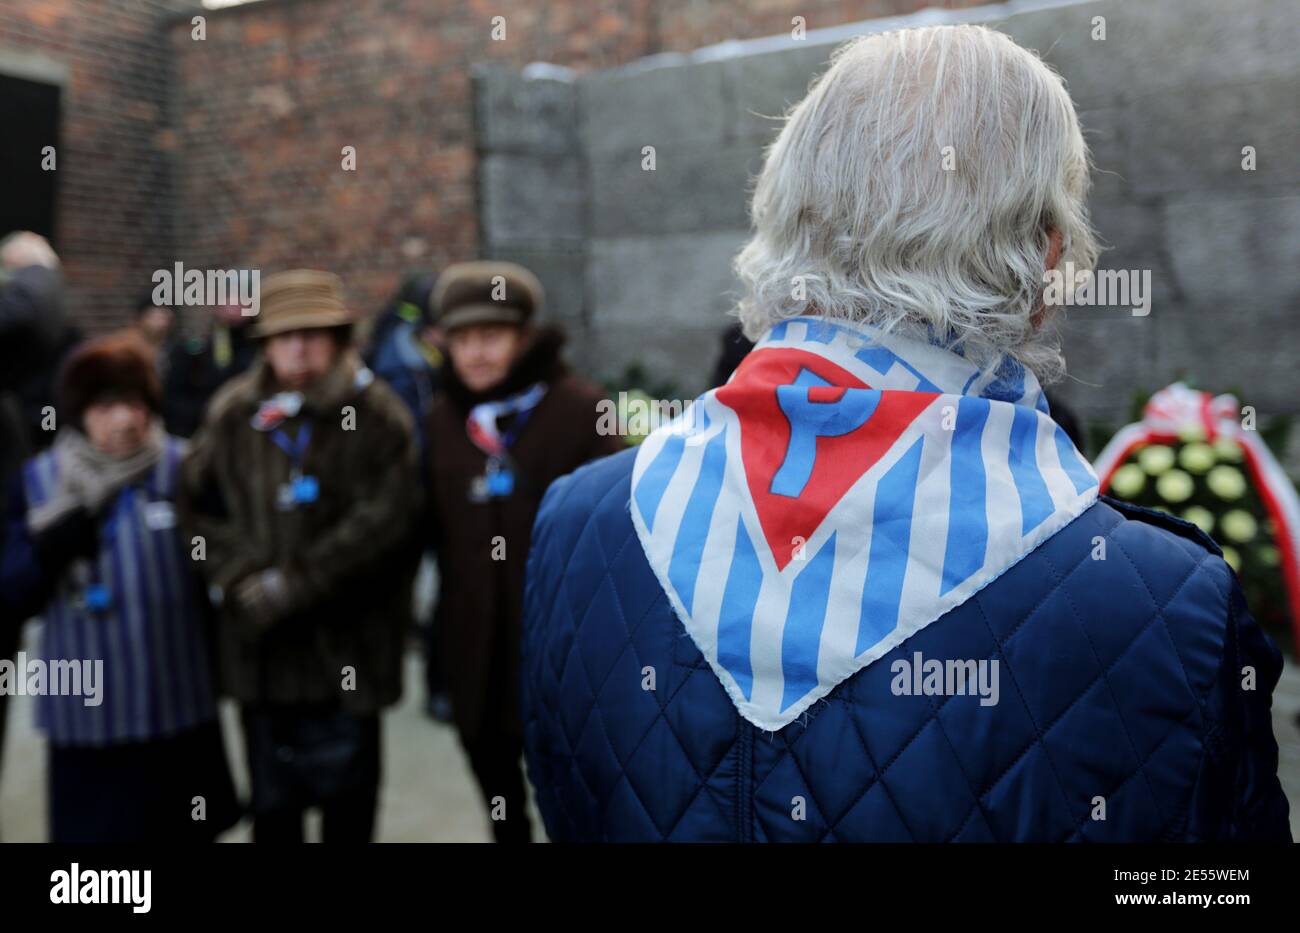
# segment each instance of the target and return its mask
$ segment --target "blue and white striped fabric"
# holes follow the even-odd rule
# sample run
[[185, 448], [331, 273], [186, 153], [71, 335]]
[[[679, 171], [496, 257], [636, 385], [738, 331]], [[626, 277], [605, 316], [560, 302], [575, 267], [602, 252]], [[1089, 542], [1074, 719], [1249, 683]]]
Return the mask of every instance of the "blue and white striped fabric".
[[[102, 746], [174, 735], [215, 719], [216, 711], [208, 649], [201, 625], [200, 596], [184, 538], [176, 523], [173, 505], [183, 442], [169, 436], [158, 464], [144, 481], [125, 487], [109, 505], [101, 525], [98, 557], [88, 563], [89, 572], [110, 594], [110, 607], [96, 612], [80, 605], [85, 586], [66, 573], [42, 616], [41, 656], [47, 665], [54, 660], [103, 661], [100, 705], [87, 706], [82, 695], [41, 695], [36, 705], [36, 723], [58, 746]], [[44, 503], [57, 485], [58, 460], [49, 450], [25, 464], [23, 477], [28, 506]]]
[[656, 431], [640, 446], [633, 473], [631, 511], [645, 553], [678, 616], [744, 717], [765, 730], [782, 728], [844, 680], [978, 591], [1085, 510], [1097, 497], [1097, 477], [1053, 419], [1034, 375], [1010, 358], [990, 375], [949, 350], [861, 325], [803, 316], [783, 322], [767, 334], [724, 387], [708, 391], [678, 419]]

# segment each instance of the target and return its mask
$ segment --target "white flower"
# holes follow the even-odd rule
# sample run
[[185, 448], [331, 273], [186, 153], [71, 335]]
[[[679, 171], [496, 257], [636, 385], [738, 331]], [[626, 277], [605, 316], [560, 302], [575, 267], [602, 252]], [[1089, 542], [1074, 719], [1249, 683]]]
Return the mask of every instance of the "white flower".
[[1111, 478], [1110, 489], [1117, 496], [1121, 498], [1130, 499], [1139, 493], [1145, 485], [1146, 475], [1138, 465], [1129, 463], [1117, 469]]
[[1186, 520], [1196, 525], [1207, 534], [1211, 534], [1214, 528], [1215, 520], [1213, 513], [1209, 510], [1200, 506], [1191, 506], [1184, 511], [1182, 517]]
[[1140, 450], [1137, 455], [1138, 462], [1144, 471], [1151, 476], [1157, 476], [1174, 466], [1175, 456], [1173, 449], [1164, 445], [1151, 445]]
[[1204, 474], [1216, 464], [1216, 457], [1214, 449], [1207, 444], [1198, 442], [1185, 445], [1180, 451], [1178, 458], [1181, 466], [1191, 472], [1197, 474]]
[[1179, 503], [1188, 499], [1193, 493], [1195, 486], [1194, 481], [1186, 472], [1176, 469], [1170, 469], [1159, 476], [1156, 482], [1156, 490], [1162, 499], [1171, 503]]
[[1224, 514], [1221, 519], [1221, 527], [1223, 535], [1227, 538], [1239, 543], [1246, 543], [1254, 538], [1258, 529], [1257, 520], [1248, 512], [1241, 509], [1233, 509]]
[[1220, 465], [1212, 469], [1207, 476], [1207, 483], [1213, 494], [1226, 501], [1234, 501], [1240, 498], [1246, 492], [1246, 481], [1240, 470], [1232, 466]]

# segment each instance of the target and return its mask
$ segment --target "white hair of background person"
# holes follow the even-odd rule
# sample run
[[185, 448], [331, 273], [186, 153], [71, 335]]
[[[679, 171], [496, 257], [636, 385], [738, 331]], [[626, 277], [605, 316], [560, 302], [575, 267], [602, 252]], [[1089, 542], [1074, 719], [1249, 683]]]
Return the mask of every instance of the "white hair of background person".
[[1099, 249], [1084, 204], [1089, 186], [1089, 154], [1063, 80], [1034, 54], [1000, 33], [980, 26], [960, 25], [901, 30], [865, 36], [838, 49], [828, 70], [793, 110], [768, 153], [752, 201], [753, 236], [734, 261], [744, 291], [736, 311], [751, 340], [784, 318], [810, 313], [865, 322], [948, 341], [978, 365], [994, 368], [1006, 353], [1028, 366], [1044, 385], [1059, 380], [1066, 372], [1051, 308], [1038, 314], [1053, 230], [1059, 231], [1061, 248], [1056, 265], [1070, 260], [1076, 269], [1093, 269]]
[[15, 231], [0, 239], [0, 266], [8, 270], [15, 270], [37, 265], [56, 270], [59, 265], [58, 257], [46, 239], [38, 234], [28, 231]]

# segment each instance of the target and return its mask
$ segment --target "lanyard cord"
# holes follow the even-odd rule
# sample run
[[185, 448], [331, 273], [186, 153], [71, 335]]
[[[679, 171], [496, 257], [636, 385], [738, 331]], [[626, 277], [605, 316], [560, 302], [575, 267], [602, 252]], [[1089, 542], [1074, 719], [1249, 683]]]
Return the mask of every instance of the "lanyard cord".
[[534, 409], [528, 408], [518, 413], [514, 423], [511, 428], [501, 439], [501, 444], [503, 451], [512, 447], [519, 434], [529, 419]]
[[290, 459], [292, 467], [296, 469], [300, 466], [311, 437], [312, 429], [311, 422], [305, 422], [299, 429], [292, 444], [285, 433], [277, 428], [271, 435], [271, 439]]

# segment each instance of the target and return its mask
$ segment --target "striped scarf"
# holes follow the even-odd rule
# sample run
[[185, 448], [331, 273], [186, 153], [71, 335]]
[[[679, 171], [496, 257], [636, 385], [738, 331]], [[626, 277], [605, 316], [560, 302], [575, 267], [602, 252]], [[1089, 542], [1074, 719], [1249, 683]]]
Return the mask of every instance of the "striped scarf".
[[[547, 384], [539, 381], [526, 389], [501, 399], [479, 403], [470, 410], [466, 420], [466, 431], [471, 442], [490, 457], [501, 457], [511, 445], [525, 420], [541, 401], [547, 391]], [[498, 423], [499, 419], [516, 414], [519, 418], [512, 430], [506, 435], [501, 434]]]
[[59, 482], [42, 504], [29, 509], [27, 519], [29, 529], [36, 534], [55, 524], [80, 506], [95, 513], [124, 486], [136, 481], [151, 471], [162, 455], [166, 435], [160, 422], [154, 419], [140, 448], [125, 457], [117, 457], [106, 454], [94, 447], [83, 432], [73, 427], [59, 432], [51, 448], [52, 454], [58, 463]]
[[726, 385], [703, 394], [681, 418], [653, 433], [638, 450], [632, 481], [632, 516], [645, 553], [677, 614], [743, 716], [765, 730], [782, 728], [841, 682], [972, 596], [1091, 505], [1097, 497], [1097, 477], [1050, 415], [1034, 375], [1009, 357], [993, 372], [983, 371], [954, 352], [859, 324], [803, 316], [780, 323], [764, 337]]

